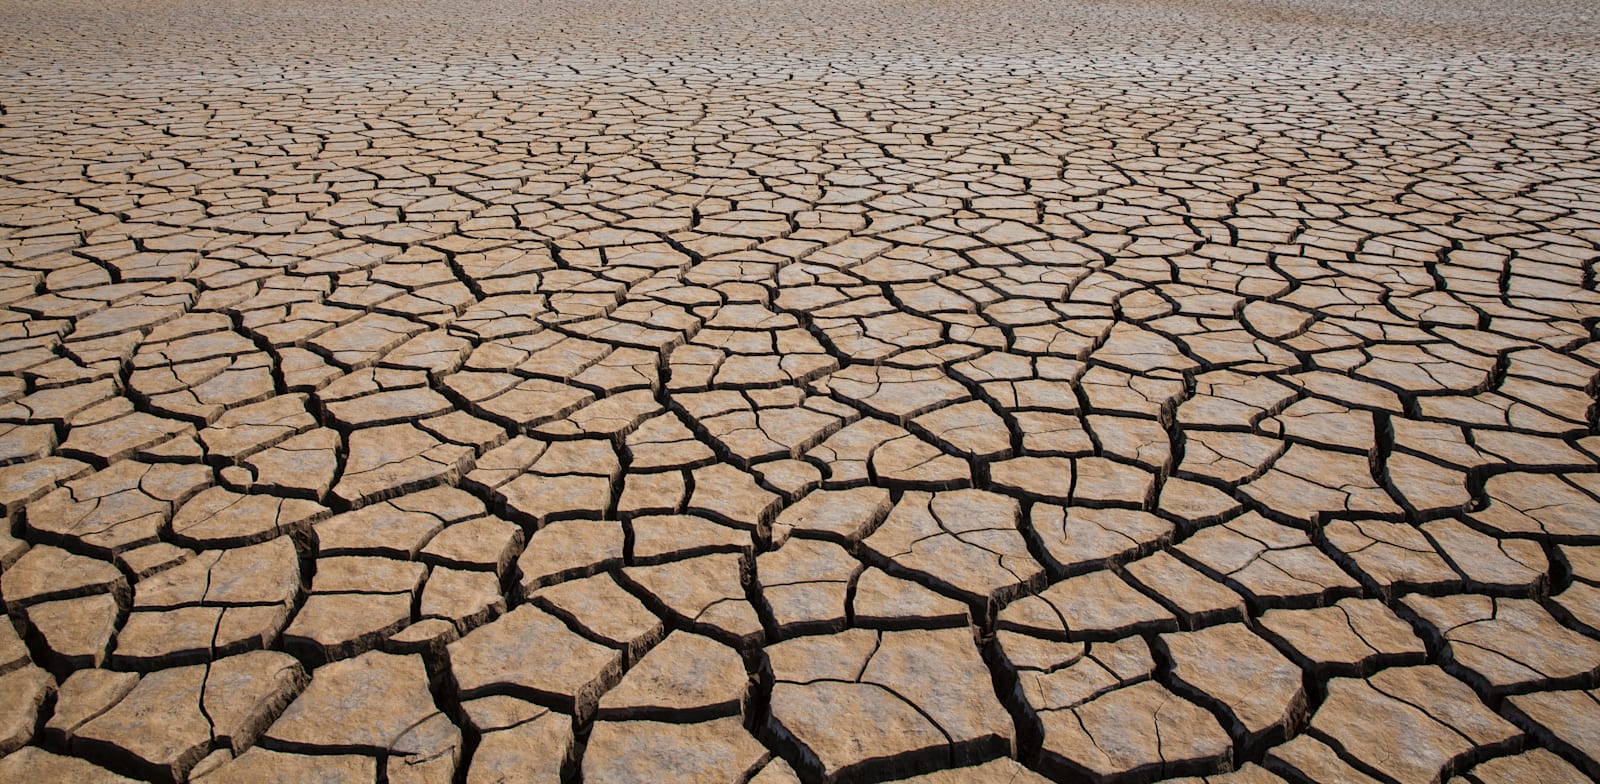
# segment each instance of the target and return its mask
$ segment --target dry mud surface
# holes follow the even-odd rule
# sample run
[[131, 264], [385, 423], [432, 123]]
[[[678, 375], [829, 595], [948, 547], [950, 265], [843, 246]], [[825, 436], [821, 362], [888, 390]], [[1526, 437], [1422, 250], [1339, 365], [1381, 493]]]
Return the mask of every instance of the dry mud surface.
[[1151, 782], [1568, 782], [1600, 775], [1600, 344], [1600, 9], [1583, 1], [662, 2], [10, 0], [0, 10], [0, 781], [265, 782]]

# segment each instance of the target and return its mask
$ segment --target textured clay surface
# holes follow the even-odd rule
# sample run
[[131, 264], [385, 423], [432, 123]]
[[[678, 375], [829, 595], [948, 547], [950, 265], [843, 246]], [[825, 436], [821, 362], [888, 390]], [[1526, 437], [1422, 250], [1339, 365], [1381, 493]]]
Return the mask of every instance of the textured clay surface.
[[1600, 289], [1600, 11], [1588, 0], [903, 0], [340, 0], [6, 0], [0, 22], [0, 782], [789, 782], [1372, 782], [1414, 784], [1584, 781], [1600, 774]]

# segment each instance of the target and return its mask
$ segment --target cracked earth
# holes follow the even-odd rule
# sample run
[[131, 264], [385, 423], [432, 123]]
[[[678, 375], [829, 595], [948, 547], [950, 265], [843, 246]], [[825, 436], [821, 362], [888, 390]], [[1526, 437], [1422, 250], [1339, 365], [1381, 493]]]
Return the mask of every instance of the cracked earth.
[[947, 2], [668, 2], [17, 0], [0, 9], [0, 782], [923, 782], [1572, 782], [1600, 776], [1600, 292], [1600, 12], [1578, 0]]

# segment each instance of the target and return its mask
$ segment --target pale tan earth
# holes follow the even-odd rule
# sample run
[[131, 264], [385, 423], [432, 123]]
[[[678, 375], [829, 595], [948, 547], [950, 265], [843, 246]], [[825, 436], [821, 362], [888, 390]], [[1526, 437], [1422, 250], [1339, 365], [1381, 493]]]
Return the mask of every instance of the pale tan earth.
[[0, 759], [0, 782], [925, 782], [1573, 782], [1600, 775], [1600, 290], [1600, 7], [1585, 0], [1104, 0], [1093, 2], [677, 2], [10, 0], [0, 5]]

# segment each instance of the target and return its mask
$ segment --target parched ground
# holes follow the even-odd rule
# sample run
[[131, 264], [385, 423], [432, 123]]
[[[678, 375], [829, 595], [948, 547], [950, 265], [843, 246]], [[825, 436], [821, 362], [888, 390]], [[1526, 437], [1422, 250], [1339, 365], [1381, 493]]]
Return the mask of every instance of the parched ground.
[[317, 0], [6, 0], [0, 13], [0, 782], [650, 782], [1153, 782], [1570, 782], [1600, 775], [1600, 292], [1600, 8], [1585, 0], [1099, 0], [1088, 2]]

